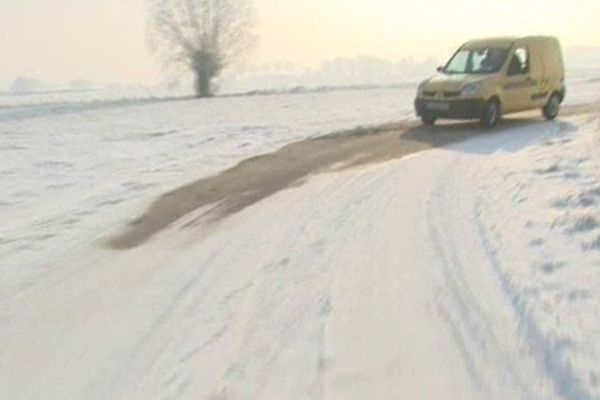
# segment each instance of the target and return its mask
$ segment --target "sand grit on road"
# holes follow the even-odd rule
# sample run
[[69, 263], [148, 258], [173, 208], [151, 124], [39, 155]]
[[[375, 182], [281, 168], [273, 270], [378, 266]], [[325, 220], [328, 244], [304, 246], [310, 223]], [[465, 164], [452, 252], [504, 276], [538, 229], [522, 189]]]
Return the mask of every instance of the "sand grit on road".
[[[274, 152], [248, 159], [217, 175], [195, 181], [162, 195], [152, 203], [144, 213], [127, 226], [123, 232], [108, 240], [107, 247], [115, 249], [127, 249], [139, 246], [176, 221], [203, 207], [211, 207], [199, 219], [216, 222], [284, 189], [302, 184], [309, 175], [387, 161], [432, 148], [445, 146], [478, 135], [501, 131], [517, 124], [534, 124], [540, 121], [539, 117], [530, 113], [504, 120], [491, 131], [482, 131], [476, 123], [444, 123], [435, 127], [420, 126], [417, 122], [407, 122], [371, 128], [359, 128], [308, 139], [287, 145]], [[596, 113], [600, 111], [600, 103], [565, 106], [562, 112], [566, 115], [576, 115]]]

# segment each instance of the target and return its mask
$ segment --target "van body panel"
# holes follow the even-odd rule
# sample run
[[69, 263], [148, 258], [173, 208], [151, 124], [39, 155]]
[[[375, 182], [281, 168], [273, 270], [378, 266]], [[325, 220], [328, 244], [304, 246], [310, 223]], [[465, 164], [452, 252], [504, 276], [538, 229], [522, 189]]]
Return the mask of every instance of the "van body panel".
[[465, 74], [449, 75], [448, 76], [440, 73], [430, 78], [428, 85], [428, 90], [432, 91], [441, 92], [460, 92], [467, 81], [470, 82], [475, 82], [479, 80], [477, 78], [471, 77]]
[[520, 38], [514, 37], [502, 37], [498, 38], [492, 38], [472, 40], [465, 43], [461, 48], [470, 49], [475, 49], [480, 48], [485, 46], [503, 48], [511, 48], [514, 44]]
[[532, 96], [537, 89], [537, 83], [531, 76], [527, 75], [528, 76], [510, 76], [505, 79], [502, 87], [504, 91], [502, 98], [503, 109], [506, 113], [522, 111], [527, 109], [531, 101]]
[[[420, 84], [415, 102], [416, 111], [419, 116], [427, 115], [436, 118], [467, 118], [465, 115], [473, 115], [469, 118], [477, 118], [477, 113], [481, 111], [481, 106], [495, 97], [500, 103], [503, 114], [545, 107], [553, 94], [559, 94], [562, 102], [566, 93], [564, 63], [560, 43], [555, 37], [531, 36], [530, 37], [516, 38], [511, 37], [471, 40], [461, 46], [456, 53], [470, 51], [473, 59], [486, 55], [485, 49], [502, 49], [507, 55], [500, 69], [492, 73], [459, 73], [455, 70], [445, 73], [452, 60], [448, 62], [442, 71]], [[466, 112], [464, 108], [470, 106], [474, 108], [473, 112]], [[452, 111], [457, 109], [456, 116]], [[474, 87], [478, 89], [473, 92]]]

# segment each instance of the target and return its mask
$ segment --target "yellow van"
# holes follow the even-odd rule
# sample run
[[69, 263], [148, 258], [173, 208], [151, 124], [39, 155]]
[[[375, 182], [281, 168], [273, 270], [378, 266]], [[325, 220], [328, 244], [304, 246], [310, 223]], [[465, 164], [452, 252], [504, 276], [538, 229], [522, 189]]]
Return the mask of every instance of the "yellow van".
[[439, 118], [460, 119], [479, 119], [484, 127], [491, 127], [505, 114], [540, 108], [547, 119], [552, 120], [558, 115], [561, 104], [566, 95], [564, 64], [560, 43], [556, 38], [537, 36], [535, 37], [482, 39], [470, 41], [460, 47], [446, 65], [438, 68], [438, 73], [420, 84], [415, 102], [416, 113], [426, 125], [433, 125]]

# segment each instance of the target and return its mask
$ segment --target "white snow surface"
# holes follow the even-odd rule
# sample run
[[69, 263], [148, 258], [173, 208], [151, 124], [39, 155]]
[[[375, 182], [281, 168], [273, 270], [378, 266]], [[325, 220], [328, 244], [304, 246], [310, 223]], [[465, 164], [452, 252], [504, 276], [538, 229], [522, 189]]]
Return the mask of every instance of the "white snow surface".
[[184, 229], [191, 214], [137, 249], [116, 252], [100, 248], [97, 241], [131, 221], [157, 195], [190, 180], [216, 173], [240, 160], [296, 140], [354, 126], [378, 124], [411, 117], [412, 92], [377, 90], [138, 104], [89, 109], [84, 105], [60, 113], [0, 114], [0, 219], [0, 398], [21, 399], [591, 399], [600, 399], [600, 321], [598, 317], [600, 280], [600, 119], [589, 115], [551, 121], [531, 120], [476, 135], [473, 139], [385, 163], [314, 176], [305, 184], [278, 193], [209, 228]]
[[369, 90], [270, 96], [217, 98], [205, 100], [133, 100], [73, 103], [22, 107], [0, 111], [0, 221], [0, 255], [3, 281], [0, 290], [15, 291], [30, 284], [48, 269], [47, 259], [56, 259], [108, 234], [117, 226], [125, 224], [156, 196], [190, 181], [219, 172], [246, 158], [271, 151], [291, 142], [361, 125], [377, 125], [413, 117], [411, 91], [381, 90]]
[[498, 158], [493, 165], [478, 176], [479, 198], [476, 205], [481, 232], [487, 232], [484, 244], [490, 254], [490, 260], [506, 295], [512, 303], [532, 351], [536, 353], [546, 375], [554, 381], [557, 391], [564, 399], [600, 399], [600, 149], [600, 119], [589, 118], [576, 121], [564, 121], [559, 126], [567, 135], [546, 141], [517, 155]]

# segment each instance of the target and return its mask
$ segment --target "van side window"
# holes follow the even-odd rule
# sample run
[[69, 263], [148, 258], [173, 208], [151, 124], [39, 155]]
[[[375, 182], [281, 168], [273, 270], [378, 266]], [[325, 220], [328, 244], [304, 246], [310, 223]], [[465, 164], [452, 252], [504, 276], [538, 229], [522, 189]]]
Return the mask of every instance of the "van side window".
[[529, 62], [530, 64], [528, 48], [524, 47], [520, 47], [515, 50], [511, 59], [508, 70], [508, 75], [514, 75], [525, 74], [529, 73]]

